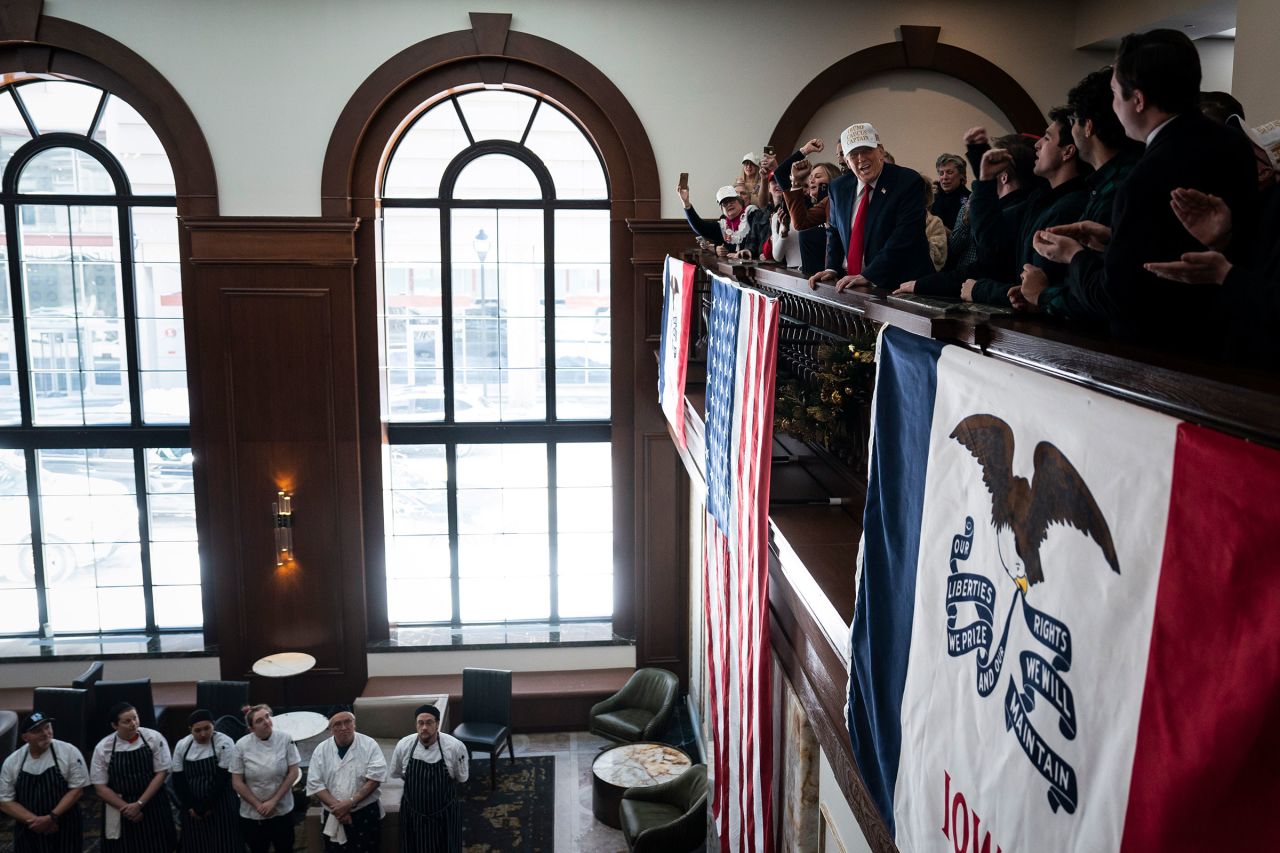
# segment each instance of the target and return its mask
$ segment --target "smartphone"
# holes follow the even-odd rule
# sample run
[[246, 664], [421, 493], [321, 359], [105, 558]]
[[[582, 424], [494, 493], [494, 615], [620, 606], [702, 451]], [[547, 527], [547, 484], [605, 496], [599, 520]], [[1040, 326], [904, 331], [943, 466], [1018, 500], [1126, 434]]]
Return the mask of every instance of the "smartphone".
[[775, 152], [774, 146], [770, 145], [765, 145], [762, 150], [764, 154], [773, 155]]
[[684, 189], [688, 189], [688, 173], [682, 172], [679, 177], [678, 187]]

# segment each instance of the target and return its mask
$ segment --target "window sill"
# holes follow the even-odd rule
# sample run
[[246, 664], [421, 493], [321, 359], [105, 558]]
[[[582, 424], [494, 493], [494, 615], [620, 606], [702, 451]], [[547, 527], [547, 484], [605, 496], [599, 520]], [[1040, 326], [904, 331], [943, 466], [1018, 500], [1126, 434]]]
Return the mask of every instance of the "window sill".
[[367, 646], [370, 653], [382, 653], [526, 648], [612, 646], [633, 646], [635, 641], [614, 635], [611, 622], [576, 622], [553, 625], [544, 623], [479, 625], [456, 628], [449, 626], [410, 626], [391, 628], [391, 639], [372, 642]]
[[59, 636], [51, 638], [25, 637], [0, 638], [0, 663], [14, 663], [38, 661], [115, 660], [134, 658], [187, 658], [217, 656], [217, 646], [205, 644], [203, 633], [186, 633]]

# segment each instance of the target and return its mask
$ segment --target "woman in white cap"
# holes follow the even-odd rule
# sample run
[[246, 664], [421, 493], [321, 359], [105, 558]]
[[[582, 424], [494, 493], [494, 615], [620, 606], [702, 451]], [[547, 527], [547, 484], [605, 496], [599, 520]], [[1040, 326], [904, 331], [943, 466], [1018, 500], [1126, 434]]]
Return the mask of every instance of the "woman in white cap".
[[0, 811], [14, 819], [14, 853], [82, 853], [82, 829], [79, 799], [90, 782], [88, 772], [79, 750], [70, 744], [53, 738], [53, 719], [35, 711], [28, 719], [22, 729], [23, 746], [6, 758], [0, 770]]
[[770, 235], [769, 215], [754, 205], [745, 205], [733, 186], [720, 187], [716, 195], [722, 214], [717, 222], [702, 219], [692, 207], [687, 186], [678, 186], [677, 192], [682, 202], [687, 220], [695, 233], [717, 246], [717, 254], [734, 259], [749, 260], [760, 258], [763, 246]]
[[238, 799], [231, 785], [230, 770], [235, 748], [234, 741], [225, 734], [215, 731], [212, 712], [199, 708], [188, 717], [190, 734], [180, 739], [173, 751], [172, 772], [173, 786], [181, 805], [181, 853], [220, 853], [243, 849], [238, 817]]
[[97, 743], [90, 764], [90, 779], [104, 804], [103, 853], [170, 853], [177, 844], [176, 829], [163, 785], [171, 765], [171, 753], [163, 736], [156, 730], [140, 726], [136, 708], [127, 702], [119, 702], [107, 712], [114, 732]]
[[760, 166], [755, 157], [754, 152], [749, 152], [742, 157], [742, 166], [739, 176], [735, 179], [735, 184], [740, 183], [746, 186], [749, 200], [757, 200], [760, 196], [763, 176]]

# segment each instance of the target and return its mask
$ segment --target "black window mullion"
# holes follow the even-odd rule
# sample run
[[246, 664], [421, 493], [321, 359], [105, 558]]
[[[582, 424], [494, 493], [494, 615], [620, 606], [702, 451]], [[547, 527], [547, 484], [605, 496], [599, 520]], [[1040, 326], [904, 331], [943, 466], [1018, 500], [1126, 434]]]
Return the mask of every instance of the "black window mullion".
[[86, 135], [89, 139], [93, 139], [99, 128], [110, 95], [104, 90], [101, 95], [99, 102], [97, 106], [88, 132]]
[[[452, 230], [451, 211], [447, 207], [441, 211], [440, 222], [441, 257], [441, 334], [444, 342], [442, 364], [442, 373], [444, 397], [444, 420], [448, 423], [454, 422], [455, 412], [454, 342], [453, 331], [454, 326], [452, 290], [452, 255], [451, 240]], [[412, 352], [412, 341], [410, 341], [410, 352]]]
[[557, 418], [557, 390], [555, 380], [556, 339], [555, 282], [554, 270], [555, 266], [554, 239], [555, 219], [553, 210], [548, 208], [544, 212], [544, 361], [547, 406], [546, 415], [548, 422], [555, 422]]
[[13, 204], [5, 204], [4, 211], [10, 285], [10, 296], [16, 356], [14, 368], [18, 374], [16, 378], [19, 390], [21, 421], [24, 427], [30, 427], [33, 422], [33, 391], [30, 372], [25, 301], [23, 293], [23, 272], [18, 225], [17, 207]]
[[21, 86], [14, 86], [9, 89], [19, 112], [30, 134], [33, 139], [40, 135], [38, 130], [30, 114], [20, 93]]
[[77, 360], [79, 368], [79, 388], [81, 423], [87, 425], [87, 416], [85, 410], [85, 398], [87, 374], [85, 367], [85, 347], [82, 338], [82, 328], [78, 302], [80, 278], [83, 272], [77, 263], [77, 249], [73, 222], [72, 205], [65, 205], [68, 220], [68, 243], [70, 252], [72, 309], [75, 320], [77, 351]]
[[157, 630], [155, 615], [152, 581], [151, 548], [151, 537], [146, 464], [146, 448], [134, 447], [134, 454], [135, 489], [139, 518], [140, 548], [142, 579], [144, 598], [146, 631], [150, 633]]
[[28, 447], [24, 452], [31, 531], [30, 540], [37, 597], [38, 621], [38, 629], [42, 636], [45, 632], [44, 627], [50, 622], [43, 549], [43, 528], [41, 504], [39, 497], [39, 481], [36, 461], [37, 451]]
[[457, 445], [453, 441], [446, 444], [448, 533], [450, 556], [450, 579], [451, 613], [450, 624], [454, 627], [461, 627], [460, 610], [460, 577], [457, 466]]
[[451, 101], [457, 114], [468, 141], [469, 146], [475, 146], [475, 140], [465, 116], [461, 109], [458, 99], [455, 96]]
[[551, 624], [556, 625], [560, 622], [558, 592], [558, 499], [557, 476], [557, 443], [552, 441], [547, 443], [547, 458], [549, 553], [549, 589], [550, 601], [549, 620]]
[[118, 212], [118, 228], [120, 251], [121, 290], [124, 313], [125, 353], [131, 418], [130, 422], [133, 427], [141, 426], [144, 421], [141, 402], [140, 349], [134, 275], [131, 214], [127, 208], [119, 207]]
[[520, 146], [526, 145], [526, 142], [541, 105], [543, 101], [535, 99], [534, 106], [530, 114], [528, 121], [519, 141]]

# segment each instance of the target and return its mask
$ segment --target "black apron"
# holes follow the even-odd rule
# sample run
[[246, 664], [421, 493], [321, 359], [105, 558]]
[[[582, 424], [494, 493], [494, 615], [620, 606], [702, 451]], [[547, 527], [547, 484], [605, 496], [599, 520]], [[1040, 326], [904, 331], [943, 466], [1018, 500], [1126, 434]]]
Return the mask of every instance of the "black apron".
[[459, 853], [462, 849], [461, 805], [457, 795], [457, 785], [449, 775], [439, 740], [436, 741], [441, 760], [434, 763], [413, 759], [418, 743], [408, 757], [400, 814], [400, 853]]
[[[105, 822], [102, 843], [104, 853], [172, 853], [176, 845], [176, 831], [167, 799], [158, 792], [143, 808], [143, 819], [137, 822], [120, 815], [120, 839], [106, 839]], [[118, 735], [113, 738], [111, 753], [108, 759], [108, 786], [127, 803], [137, 802], [155, 776], [152, 750], [143, 736], [142, 748], [123, 753], [115, 751]]]
[[[55, 744], [51, 743], [53, 766], [38, 775], [22, 772], [29, 754], [29, 749], [19, 765], [15, 789], [15, 801], [37, 816], [49, 815], [70, 788], [58, 765]], [[59, 830], [51, 835], [43, 835], [30, 831], [23, 822], [15, 821], [14, 840], [14, 853], [82, 853], [82, 829], [80, 808], [78, 802], [57, 819]]]
[[[325, 850], [329, 853], [376, 853], [380, 850], [381, 820], [380, 807], [376, 802], [350, 813], [352, 823], [345, 826], [346, 843], [341, 845], [325, 837]], [[322, 829], [328, 817], [328, 809], [322, 809], [321, 824]]]
[[[231, 785], [227, 784], [209, 816], [200, 819], [192, 818], [184, 807], [181, 819], [182, 829], [180, 850], [184, 853], [224, 853], [241, 850], [243, 844], [240, 833], [238, 808], [239, 800]], [[186, 756], [192, 744], [188, 745], [182, 756], [183, 773], [188, 787], [195, 801], [207, 801], [217, 787], [218, 774], [227, 772], [219, 768], [215, 743], [210, 743], [215, 752], [205, 759], [187, 761]]]

